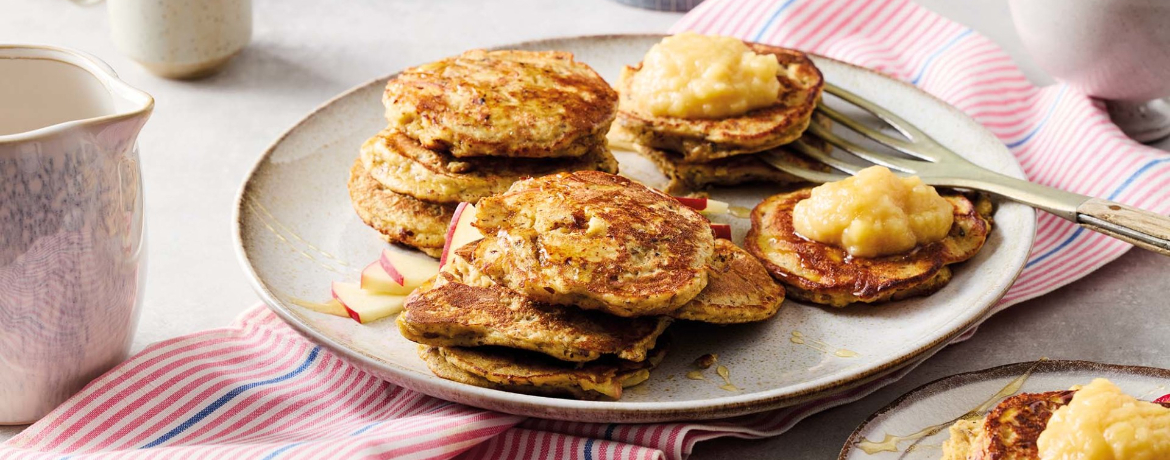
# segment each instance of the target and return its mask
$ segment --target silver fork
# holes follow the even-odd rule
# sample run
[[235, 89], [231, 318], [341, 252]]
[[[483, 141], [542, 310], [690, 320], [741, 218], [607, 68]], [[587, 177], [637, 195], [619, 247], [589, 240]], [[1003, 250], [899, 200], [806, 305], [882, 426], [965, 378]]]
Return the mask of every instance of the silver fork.
[[[867, 126], [822, 103], [816, 109], [843, 126], [875, 141], [915, 158], [904, 158], [876, 152], [834, 134], [832, 130], [812, 123], [809, 132], [856, 157], [901, 173], [919, 176], [926, 184], [984, 191], [1043, 210], [1089, 229], [1164, 255], [1170, 255], [1170, 218], [1144, 210], [1111, 201], [1078, 194], [999, 174], [974, 164], [945, 147], [902, 118], [849, 91], [826, 83], [825, 91], [876, 116], [902, 134], [906, 139], [891, 136]], [[818, 171], [802, 167], [777, 152], [765, 152], [760, 156], [776, 168], [813, 182], [829, 182], [849, 177], [844, 174]], [[841, 160], [800, 141], [791, 144], [801, 152], [835, 169], [851, 175], [866, 167]]]

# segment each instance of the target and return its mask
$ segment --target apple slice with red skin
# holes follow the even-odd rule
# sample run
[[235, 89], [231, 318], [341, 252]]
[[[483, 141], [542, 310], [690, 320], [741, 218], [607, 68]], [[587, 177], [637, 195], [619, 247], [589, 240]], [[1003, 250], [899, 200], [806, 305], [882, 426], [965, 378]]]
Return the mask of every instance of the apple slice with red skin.
[[322, 303], [303, 301], [296, 302], [296, 305], [304, 307], [318, 312], [343, 317], [349, 317], [349, 314], [343, 305], [336, 299], [330, 299], [328, 302]]
[[711, 226], [715, 234], [716, 238], [720, 238], [730, 240], [732, 239], [731, 228], [730, 224], [716, 223], [712, 223]]
[[349, 316], [360, 323], [365, 324], [390, 316], [402, 311], [405, 300], [407, 296], [403, 295], [392, 295], [376, 293], [363, 289], [356, 283], [339, 282], [335, 281], [332, 285], [332, 295], [345, 309]]
[[727, 214], [730, 208], [729, 203], [702, 197], [674, 197], [679, 202], [703, 214]]
[[[384, 249], [378, 262], [381, 268], [389, 278], [390, 282], [399, 284], [408, 293], [432, 278], [437, 274], [440, 266], [433, 258], [418, 252], [393, 249]], [[384, 292], [390, 294], [398, 294], [398, 292]]]
[[381, 259], [370, 264], [361, 272], [360, 281], [360, 287], [365, 290], [381, 294], [400, 295], [407, 295], [418, 286], [413, 287], [402, 284], [404, 279], [400, 274], [397, 279], [389, 274], [383, 267]]
[[483, 238], [484, 236], [480, 231], [471, 224], [475, 220], [476, 210], [475, 206], [467, 202], [463, 202], [458, 205], [453, 216], [446, 235], [446, 240], [439, 264], [439, 267], [443, 267], [448, 259], [450, 252], [472, 242]]
[[1155, 403], [1168, 404], [1170, 404], [1170, 394], [1166, 394], [1154, 400]]

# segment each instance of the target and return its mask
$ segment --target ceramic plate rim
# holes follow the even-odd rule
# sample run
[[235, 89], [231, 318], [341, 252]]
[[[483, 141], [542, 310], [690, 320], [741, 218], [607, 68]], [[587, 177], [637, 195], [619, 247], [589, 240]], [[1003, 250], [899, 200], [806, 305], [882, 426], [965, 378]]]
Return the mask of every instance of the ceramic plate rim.
[[[1028, 208], [1033, 217], [1024, 223], [1029, 230], [1024, 250], [1012, 260], [1014, 269], [1010, 282], [966, 322], [949, 333], [886, 362], [843, 376], [823, 378], [824, 382], [793, 391], [780, 392], [776, 389], [709, 399], [660, 402], [582, 401], [519, 394], [472, 386], [429, 376], [421, 378], [405, 368], [399, 368], [341, 344], [308, 323], [275, 296], [253, 266], [242, 234], [245, 202], [260, 170], [287, 138], [333, 104], [374, 84], [380, 84], [398, 73], [394, 72], [352, 87], [316, 107], [275, 139], [251, 167], [237, 194], [233, 214], [233, 243], [238, 260], [247, 275], [249, 283], [269, 308], [283, 320], [311, 340], [322, 345], [363, 368], [384, 376], [390, 375], [401, 385], [428, 394], [437, 389], [446, 394], [469, 394], [483, 398], [478, 405], [482, 407], [485, 400], [496, 403], [490, 409], [513, 413], [571, 420], [601, 420], [618, 416], [628, 422], [712, 419], [759, 412], [798, 404], [826, 393], [847, 390], [867, 383], [889, 371], [914, 362], [932, 350], [939, 349], [984, 319], [1007, 291], [1023, 269], [1035, 237], [1035, 211]], [[666, 34], [602, 34], [548, 38], [507, 44], [493, 48], [521, 48], [576, 41], [661, 38]], [[908, 87], [937, 103], [941, 108], [968, 119], [967, 115], [945, 102], [908, 83], [866, 68], [823, 56], [813, 55], [862, 72], [877, 75], [890, 82]], [[1022, 167], [1012, 158], [1013, 175], [1023, 177]]]
[[1170, 369], [1148, 366], [1106, 363], [1084, 360], [1043, 360], [1018, 362], [944, 376], [923, 384], [908, 391], [868, 416], [848, 437], [839, 454], [838, 460], [846, 460], [852, 452], [857, 441], [871, 424], [897, 410], [906, 403], [919, 395], [927, 392], [938, 386], [943, 386], [953, 381], [962, 381], [980, 377], [995, 378], [1000, 374], [1021, 375], [1031, 366], [1042, 367], [1054, 367], [1061, 370], [1084, 371], [1111, 371], [1121, 374], [1130, 374], [1151, 375], [1170, 379]]

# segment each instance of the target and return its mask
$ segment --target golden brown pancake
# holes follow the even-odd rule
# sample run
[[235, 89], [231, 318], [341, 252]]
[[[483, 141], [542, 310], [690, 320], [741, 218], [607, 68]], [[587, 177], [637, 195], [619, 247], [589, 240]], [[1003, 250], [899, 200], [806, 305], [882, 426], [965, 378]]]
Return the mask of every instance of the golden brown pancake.
[[599, 359], [606, 354], [632, 361], [642, 361], [671, 321], [666, 317], [621, 318], [594, 311], [585, 311], [572, 307], [541, 304], [496, 284], [481, 274], [465, 260], [476, 243], [471, 243], [451, 256], [431, 287], [418, 289], [408, 298], [398, 320], [399, 329], [406, 339], [427, 345], [472, 347], [493, 345], [540, 352], [564, 361], [584, 362]]
[[539, 52], [506, 50], [502, 51], [470, 50], [458, 56], [407, 69], [387, 83], [383, 99], [390, 127], [404, 132], [428, 149], [445, 151], [456, 157], [489, 156], [524, 157], [563, 157], [584, 155], [602, 144], [616, 113], [617, 94], [595, 71], [585, 64], [575, 61], [571, 53], [556, 51]]
[[781, 88], [774, 105], [753, 110], [739, 116], [721, 119], [692, 119], [658, 116], [642, 111], [629, 95], [634, 75], [641, 70], [641, 64], [624, 68], [617, 86], [621, 95], [618, 114], [613, 127], [613, 136], [621, 140], [656, 149], [680, 153], [686, 162], [700, 162], [771, 149], [798, 139], [807, 127], [823, 87], [823, 78], [820, 72], [806, 55], [798, 51], [753, 43], [746, 43], [755, 53], [775, 55], [781, 65], [782, 73], [778, 78]]
[[445, 241], [446, 230], [453, 215], [456, 206], [426, 202], [388, 190], [369, 175], [359, 158], [351, 169], [348, 184], [351, 201], [356, 212], [365, 223], [379, 232], [386, 241], [416, 248], [433, 257], [437, 257], [441, 254]]
[[716, 239], [715, 255], [710, 265], [707, 286], [700, 294], [679, 309], [669, 314], [674, 318], [720, 324], [730, 324], [762, 321], [775, 315], [784, 300], [785, 290], [770, 275], [758, 259], [726, 239]]
[[796, 234], [792, 222], [792, 208], [798, 202], [809, 197], [811, 188], [766, 198], [751, 213], [751, 228], [745, 239], [744, 248], [760, 259], [771, 274], [788, 288], [787, 292], [792, 298], [839, 307], [856, 302], [871, 303], [933, 293], [949, 282], [951, 274], [948, 265], [964, 261], [975, 255], [983, 245], [991, 229], [990, 202], [982, 194], [977, 197], [978, 206], [964, 196], [956, 195], [943, 197], [954, 206], [954, 223], [947, 237], [940, 241], [920, 246], [907, 253], [874, 258], [850, 257], [846, 251], [838, 247], [806, 239]]
[[[943, 460], [1039, 460], [1037, 441], [1055, 411], [1071, 402], [1076, 390], [1065, 390], [1039, 393], [1026, 393], [1009, 397], [1000, 403], [982, 419], [957, 421], [949, 430], [950, 437], [943, 445]], [[1163, 403], [1164, 408], [1170, 405]]]
[[[782, 187], [808, 182], [800, 178], [778, 169], [754, 154], [746, 154], [707, 161], [687, 161], [683, 155], [642, 145], [633, 144], [634, 151], [655, 163], [669, 181], [664, 191], [676, 195], [685, 194], [713, 186], [731, 186], [752, 183], [766, 183]], [[772, 151], [807, 169], [814, 170], [829, 171], [828, 167], [799, 153], [788, 146], [780, 146]], [[832, 150], [830, 145], [818, 137], [806, 134], [799, 139], [803, 142], [826, 153]], [[832, 123], [826, 116], [813, 115], [813, 122], [827, 127]]]
[[571, 305], [627, 317], [667, 314], [694, 298], [707, 285], [707, 265], [714, 252], [714, 237], [708, 219], [673, 198], [623, 177], [591, 171], [552, 175], [516, 182], [506, 193], [479, 201], [475, 226], [486, 236], [477, 246], [470, 262], [494, 281], [525, 296], [544, 303]]
[[458, 158], [444, 152], [424, 148], [404, 133], [388, 129], [366, 141], [361, 150], [361, 159], [369, 174], [391, 191], [427, 201], [441, 203], [475, 202], [481, 198], [506, 191], [511, 184], [522, 178], [540, 176], [563, 171], [596, 170], [617, 173], [618, 162], [604, 144], [578, 157], [564, 158], [510, 158], [490, 157]]
[[562, 362], [545, 355], [528, 351], [496, 347], [435, 347], [420, 345], [420, 355], [435, 374], [447, 379], [478, 386], [520, 393], [591, 400], [605, 399], [616, 400], [621, 398], [623, 388], [639, 384], [649, 378], [649, 372], [663, 360], [667, 348], [666, 339], [659, 344], [644, 361], [634, 362], [608, 357], [586, 363]]

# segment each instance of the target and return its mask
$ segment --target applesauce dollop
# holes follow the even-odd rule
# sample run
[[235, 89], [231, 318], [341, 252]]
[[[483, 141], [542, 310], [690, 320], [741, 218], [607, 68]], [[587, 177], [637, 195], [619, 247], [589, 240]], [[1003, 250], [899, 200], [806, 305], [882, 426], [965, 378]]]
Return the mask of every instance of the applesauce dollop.
[[1068, 405], [1061, 407], [1055, 411], [1037, 441], [1040, 460], [1060, 460], [1067, 459], [1090, 460], [1150, 460], [1170, 458], [1170, 410], [1154, 403], [1142, 401], [1126, 394], [1110, 381], [1098, 378], [1078, 390]]
[[812, 189], [810, 197], [797, 203], [793, 209], [793, 225], [799, 235], [812, 240], [840, 247], [854, 257], [875, 257], [906, 252], [920, 245], [942, 240], [949, 232], [954, 220], [953, 206], [938, 194], [934, 187], [926, 185], [916, 176], [901, 178], [883, 166], [873, 166], [859, 171], [856, 175], [837, 182], [826, 183]]
[[777, 78], [781, 67], [774, 55], [754, 53], [743, 41], [731, 37], [702, 35], [692, 32], [685, 32], [665, 38], [652, 47], [643, 60], [641, 69], [633, 77], [630, 97], [639, 108], [654, 115], [684, 118], [725, 118], [774, 104], [779, 96], [780, 84]]

